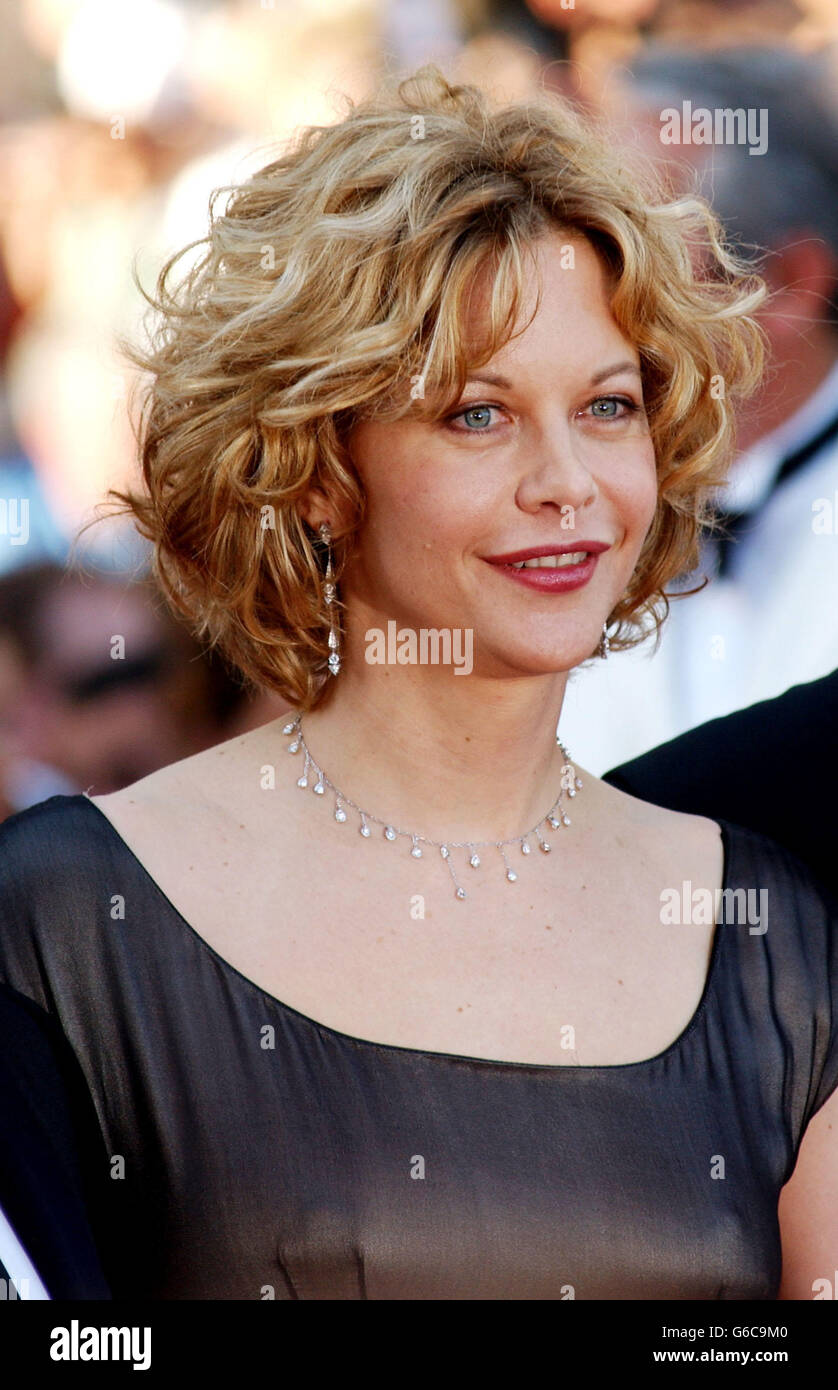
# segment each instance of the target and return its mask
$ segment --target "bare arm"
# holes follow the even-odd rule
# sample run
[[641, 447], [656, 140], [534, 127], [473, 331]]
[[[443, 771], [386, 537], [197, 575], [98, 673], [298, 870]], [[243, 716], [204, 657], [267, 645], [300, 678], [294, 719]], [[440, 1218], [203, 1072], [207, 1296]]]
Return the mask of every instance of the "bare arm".
[[[819, 1296], [838, 1298], [838, 1155], [838, 1091], [835, 1091], [813, 1117], [806, 1129], [801, 1143], [797, 1163], [792, 1176], [781, 1192], [778, 1209], [782, 1243], [783, 1269], [778, 1298], [784, 1300], [811, 1300]], [[830, 1288], [816, 1283], [828, 1279]]]

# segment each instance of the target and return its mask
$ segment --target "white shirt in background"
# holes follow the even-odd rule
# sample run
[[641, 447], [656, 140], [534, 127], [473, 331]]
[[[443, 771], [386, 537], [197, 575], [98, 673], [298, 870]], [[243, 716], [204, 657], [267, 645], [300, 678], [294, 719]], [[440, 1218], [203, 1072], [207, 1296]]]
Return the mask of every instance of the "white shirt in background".
[[773, 491], [773, 483], [785, 456], [814, 437], [838, 412], [838, 363], [795, 415], [740, 455], [732, 469], [723, 504], [733, 511], [759, 507], [735, 542], [727, 575], [713, 579], [703, 592], [672, 601], [657, 654], [653, 654], [654, 638], [630, 652], [615, 652], [571, 673], [558, 729], [576, 761], [598, 775], [704, 722], [780, 694], [793, 685], [820, 678], [838, 668], [838, 439], [833, 439]]

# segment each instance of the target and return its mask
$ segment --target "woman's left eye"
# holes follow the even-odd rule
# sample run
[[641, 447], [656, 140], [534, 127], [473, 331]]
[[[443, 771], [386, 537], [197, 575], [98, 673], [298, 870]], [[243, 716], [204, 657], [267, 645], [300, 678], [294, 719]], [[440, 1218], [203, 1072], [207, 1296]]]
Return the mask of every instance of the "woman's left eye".
[[629, 398], [624, 398], [616, 396], [607, 396], [598, 398], [590, 403], [590, 408], [594, 409], [599, 406], [604, 406], [625, 407], [625, 414], [609, 411], [604, 413], [596, 412], [591, 418], [609, 422], [624, 419], [640, 410], [640, 406]]

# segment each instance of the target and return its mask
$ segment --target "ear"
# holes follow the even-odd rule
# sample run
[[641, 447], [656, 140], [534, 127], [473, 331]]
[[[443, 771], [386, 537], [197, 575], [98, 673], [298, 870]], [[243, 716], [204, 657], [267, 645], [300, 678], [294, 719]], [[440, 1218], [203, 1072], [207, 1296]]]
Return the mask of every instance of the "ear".
[[324, 521], [329, 523], [334, 538], [340, 529], [340, 517], [338, 509], [320, 489], [311, 488], [304, 499], [300, 503], [298, 509], [300, 515], [307, 524], [316, 532]]

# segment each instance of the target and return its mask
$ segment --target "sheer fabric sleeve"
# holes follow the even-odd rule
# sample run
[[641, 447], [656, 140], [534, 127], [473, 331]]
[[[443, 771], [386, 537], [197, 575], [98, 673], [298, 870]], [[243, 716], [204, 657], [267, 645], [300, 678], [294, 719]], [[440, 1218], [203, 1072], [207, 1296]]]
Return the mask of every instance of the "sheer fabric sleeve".
[[86, 1047], [96, 1036], [95, 1017], [104, 1009], [109, 960], [115, 948], [111, 915], [114, 896], [125, 891], [104, 831], [88, 816], [82, 798], [57, 795], [11, 816], [0, 824], [0, 981], [31, 1000], [53, 1016], [77, 1048]]
[[838, 904], [829, 896], [819, 892], [814, 895], [807, 942], [813, 975], [813, 990], [818, 999], [823, 1026], [817, 1040], [813, 1072], [813, 1090], [804, 1121], [804, 1126], [838, 1088]]
[[784, 1087], [792, 1112], [795, 1147], [799, 1145], [808, 1122], [838, 1087], [838, 905], [829, 891], [794, 851], [760, 836], [766, 851], [759, 881], [767, 886], [769, 921], [765, 939], [768, 943], [771, 983], [765, 1006], [785, 1034], [789, 1045]]
[[[0, 1166], [5, 1201], [26, 1215], [37, 1201], [51, 1214], [43, 1225], [44, 1245], [33, 1249], [38, 1269], [56, 1279], [55, 1287], [79, 1291], [71, 1296], [105, 1298], [112, 1296], [98, 1260], [110, 1258], [113, 1186], [109, 1179], [108, 1154], [90, 1077], [101, 1069], [97, 999], [101, 982], [101, 942], [95, 930], [95, 902], [111, 881], [107, 858], [101, 855], [73, 799], [61, 796], [32, 806], [0, 823], [0, 990], [8, 1002], [6, 1024], [15, 1034], [6, 1038], [5, 1072], [0, 1085], [5, 1100], [0, 1132], [8, 1114], [25, 1113], [30, 1126], [29, 1151], [43, 1156], [43, 1166], [28, 1172], [17, 1161], [25, 1137], [18, 1129]], [[39, 1228], [37, 1222], [27, 1233], [35, 1239]]]
[[54, 1016], [59, 1015], [63, 983], [73, 972], [75, 898], [79, 885], [73, 872], [72, 815], [56, 815], [50, 802], [42, 802], [10, 817], [0, 824], [0, 980]]

